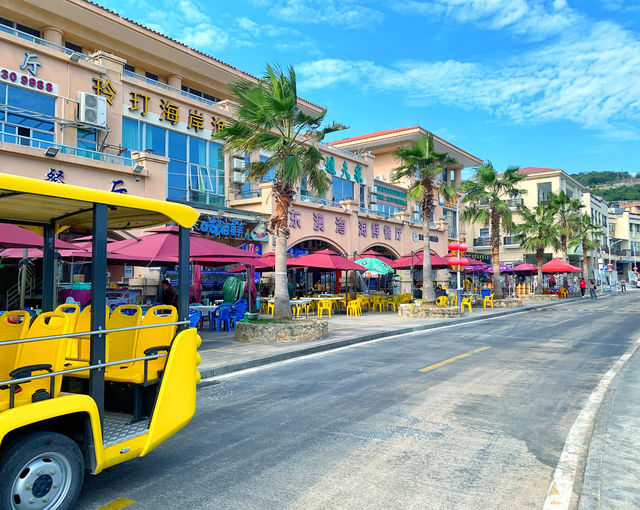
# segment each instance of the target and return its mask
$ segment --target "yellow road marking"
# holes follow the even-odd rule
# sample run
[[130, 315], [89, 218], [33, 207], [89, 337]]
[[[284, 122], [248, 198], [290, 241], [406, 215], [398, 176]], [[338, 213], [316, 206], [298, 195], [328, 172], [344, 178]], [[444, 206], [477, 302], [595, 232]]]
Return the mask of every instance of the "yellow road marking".
[[452, 362], [469, 356], [476, 353], [486, 350], [490, 348], [490, 346], [485, 346], [480, 348], [479, 348], [469, 352], [462, 354], [456, 356], [448, 359], [426, 367], [418, 370], [422, 372], [426, 372], [442, 366]]
[[202, 350], [197, 351], [201, 353], [204, 352], [208, 352], [225, 349], [231, 348], [244, 345], [248, 345], [252, 344], [251, 342], [247, 342], [245, 343], [241, 343], [215, 348], [203, 350]]
[[98, 510], [120, 510], [125, 508], [136, 502], [132, 500], [124, 498], [120, 498], [112, 502], [105, 506], [99, 508]]

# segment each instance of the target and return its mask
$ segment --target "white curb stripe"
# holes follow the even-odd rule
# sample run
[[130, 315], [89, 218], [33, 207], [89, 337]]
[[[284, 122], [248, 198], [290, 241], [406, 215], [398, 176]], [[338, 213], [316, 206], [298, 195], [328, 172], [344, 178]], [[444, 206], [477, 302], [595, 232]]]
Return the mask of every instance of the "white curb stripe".
[[580, 460], [586, 456], [588, 450], [587, 437], [605, 394], [610, 383], [631, 356], [640, 345], [640, 337], [614, 364], [612, 368], [605, 374], [591, 394], [570, 430], [552, 479], [543, 510], [568, 510], [570, 506], [577, 469]]

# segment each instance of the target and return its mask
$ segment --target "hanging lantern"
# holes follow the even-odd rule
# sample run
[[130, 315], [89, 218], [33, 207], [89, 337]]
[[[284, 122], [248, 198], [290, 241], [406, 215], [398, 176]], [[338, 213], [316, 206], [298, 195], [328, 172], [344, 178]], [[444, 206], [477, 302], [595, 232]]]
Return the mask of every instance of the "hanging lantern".
[[448, 247], [449, 251], [454, 252], [459, 250], [460, 243], [453, 241], [448, 244]]
[[613, 265], [614, 264], [610, 263], [608, 265], [608, 272], [611, 273], [613, 272]]
[[464, 243], [459, 243], [459, 245], [458, 250], [462, 253], [466, 252], [468, 250], [468, 246]]
[[460, 257], [454, 256], [449, 259], [449, 263], [454, 271], [463, 271], [466, 266], [469, 265], [469, 259], [465, 257]]

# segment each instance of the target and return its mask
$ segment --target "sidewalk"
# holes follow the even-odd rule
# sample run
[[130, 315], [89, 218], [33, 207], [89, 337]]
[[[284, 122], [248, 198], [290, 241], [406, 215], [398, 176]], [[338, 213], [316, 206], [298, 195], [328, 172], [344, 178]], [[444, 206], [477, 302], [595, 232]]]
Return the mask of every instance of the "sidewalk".
[[300, 343], [243, 343], [234, 341], [234, 332], [212, 333], [205, 329], [201, 331], [202, 345], [199, 350], [202, 357], [199, 369], [203, 379], [267, 364], [359, 343], [389, 336], [417, 331], [426, 330], [445, 325], [471, 322], [491, 317], [498, 317], [524, 311], [571, 302], [581, 298], [571, 298], [550, 302], [534, 302], [523, 307], [486, 309], [475, 307], [472, 313], [465, 312], [460, 318], [409, 319], [398, 316], [396, 312], [366, 312], [361, 318], [355, 319], [341, 315], [335, 315], [329, 320], [329, 335], [326, 339]]

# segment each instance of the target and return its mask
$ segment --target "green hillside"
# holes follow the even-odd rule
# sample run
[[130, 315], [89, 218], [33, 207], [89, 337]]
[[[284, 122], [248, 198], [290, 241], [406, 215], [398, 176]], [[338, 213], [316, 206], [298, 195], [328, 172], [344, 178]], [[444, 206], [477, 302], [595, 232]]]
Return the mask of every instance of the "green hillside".
[[628, 172], [604, 171], [594, 171], [572, 174], [572, 177], [582, 184], [595, 194], [610, 202], [624, 200], [640, 201], [640, 180], [635, 175]]

